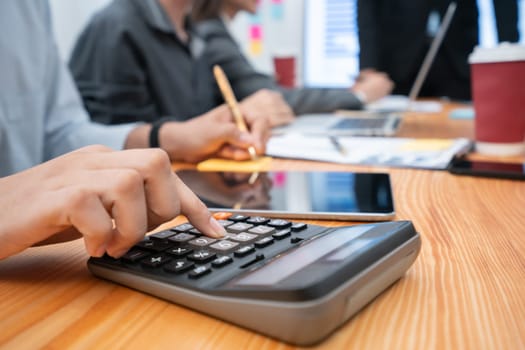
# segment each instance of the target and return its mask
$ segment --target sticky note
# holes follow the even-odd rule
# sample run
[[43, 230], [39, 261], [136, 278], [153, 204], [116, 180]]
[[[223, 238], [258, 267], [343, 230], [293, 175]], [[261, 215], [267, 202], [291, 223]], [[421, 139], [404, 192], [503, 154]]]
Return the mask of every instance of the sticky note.
[[445, 139], [415, 139], [417, 140], [412, 140], [405, 143], [400, 146], [400, 150], [407, 151], [437, 151], [446, 149], [453, 144], [453, 140]]
[[253, 40], [261, 40], [262, 38], [262, 27], [257, 25], [254, 25], [250, 27], [250, 39]]
[[262, 45], [262, 41], [251, 41], [250, 43], [249, 50], [252, 55], [260, 55], [262, 52], [263, 47]]
[[259, 10], [258, 12], [254, 14], [249, 16], [250, 20], [250, 23], [255, 24], [260, 24], [262, 21], [262, 16]]
[[206, 160], [197, 164], [197, 170], [202, 171], [217, 171], [240, 172], [261, 172], [270, 170], [271, 157], [261, 157], [256, 160], [238, 161], [223, 159], [214, 158]]
[[284, 7], [282, 3], [273, 3], [271, 7], [271, 17], [275, 20], [282, 20], [284, 17]]

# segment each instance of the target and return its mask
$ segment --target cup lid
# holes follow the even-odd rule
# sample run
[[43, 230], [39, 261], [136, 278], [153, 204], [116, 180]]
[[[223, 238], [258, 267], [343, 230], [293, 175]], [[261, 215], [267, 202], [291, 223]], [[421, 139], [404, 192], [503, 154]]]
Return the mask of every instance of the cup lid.
[[469, 63], [491, 63], [500, 62], [521, 61], [525, 61], [525, 45], [505, 43], [503, 43], [495, 47], [487, 48], [480, 47], [476, 47], [469, 57]]

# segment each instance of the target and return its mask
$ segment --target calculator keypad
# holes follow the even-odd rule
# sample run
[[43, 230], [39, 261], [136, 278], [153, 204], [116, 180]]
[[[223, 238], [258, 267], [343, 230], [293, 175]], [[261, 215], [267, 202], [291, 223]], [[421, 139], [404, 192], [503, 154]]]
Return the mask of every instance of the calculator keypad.
[[295, 223], [282, 219], [272, 219], [259, 216], [247, 216], [236, 214], [221, 213], [217, 221], [227, 230], [227, 236], [222, 239], [211, 238], [203, 235], [189, 223], [182, 224], [167, 230], [152, 234], [137, 244], [120, 259], [113, 259], [106, 256], [101, 259], [119, 266], [144, 273], [171, 276], [178, 278], [185, 278], [189, 281], [201, 280], [217, 274], [226, 274], [233, 275], [296, 246], [300, 242], [320, 232], [314, 229], [308, 230], [309, 226], [303, 223]]

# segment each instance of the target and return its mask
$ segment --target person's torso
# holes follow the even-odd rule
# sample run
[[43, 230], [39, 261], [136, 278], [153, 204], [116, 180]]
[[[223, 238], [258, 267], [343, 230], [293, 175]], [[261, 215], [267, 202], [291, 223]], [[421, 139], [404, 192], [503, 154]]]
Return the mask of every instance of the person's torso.
[[[210, 63], [203, 54], [205, 42], [193, 32], [191, 24], [187, 28], [190, 39], [188, 43], [184, 43], [176, 36], [175, 31], [163, 31], [153, 27], [140, 9], [135, 15], [142, 17], [135, 23], [139, 24], [137, 28], [130, 28], [132, 39], [140, 53], [148, 84], [148, 88], [156, 110], [160, 117], [167, 116], [172, 116], [179, 120], [186, 120], [206, 112], [222, 103], [219, 91], [216, 85]], [[134, 1], [136, 7], [144, 7], [144, 3], [140, 4]]]

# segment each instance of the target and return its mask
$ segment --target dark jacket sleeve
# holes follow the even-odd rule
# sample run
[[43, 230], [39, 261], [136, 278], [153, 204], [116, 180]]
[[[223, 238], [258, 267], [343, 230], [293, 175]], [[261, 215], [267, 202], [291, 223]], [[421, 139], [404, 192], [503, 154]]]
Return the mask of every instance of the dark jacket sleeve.
[[361, 70], [369, 68], [379, 69], [378, 57], [380, 57], [380, 53], [378, 47], [378, 37], [377, 29], [379, 24], [378, 21], [379, 16], [378, 13], [378, 0], [358, 0], [357, 6], [358, 8], [358, 13], [357, 17], [359, 30], [358, 34], [360, 49], [360, 68]]
[[114, 21], [99, 14], [93, 18], [79, 38], [73, 51], [70, 62], [70, 68], [82, 97], [86, 108], [93, 120], [106, 124], [117, 124], [135, 121], [152, 121], [157, 114], [147, 87], [147, 78], [142, 67], [143, 63], [138, 50], [134, 49], [135, 43], [133, 36], [127, 28], [126, 21]]
[[280, 91], [288, 103], [297, 115], [309, 113], [317, 113], [330, 112], [340, 109], [357, 109], [362, 108], [361, 102], [347, 89], [327, 89], [307, 88], [285, 89], [278, 86], [273, 77], [257, 72], [243, 54], [241, 49], [229, 32], [221, 19], [212, 19], [196, 24], [196, 31], [206, 42], [206, 48], [205, 53], [212, 64], [217, 64], [221, 66], [231, 83], [235, 93], [239, 99], [243, 99], [261, 89], [268, 89]]
[[497, 29], [499, 42], [519, 42], [518, 21], [518, 1], [514, 0], [494, 0], [493, 3], [496, 20]]

